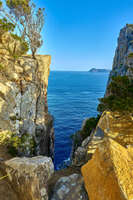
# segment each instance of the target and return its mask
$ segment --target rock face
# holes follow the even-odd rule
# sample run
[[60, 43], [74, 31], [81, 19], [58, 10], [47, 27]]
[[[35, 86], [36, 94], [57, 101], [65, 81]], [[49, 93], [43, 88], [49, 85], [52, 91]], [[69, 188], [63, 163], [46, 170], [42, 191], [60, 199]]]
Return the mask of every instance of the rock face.
[[54, 189], [54, 193], [51, 199], [52, 200], [71, 200], [69, 199], [74, 200], [88, 200], [88, 197], [83, 187], [83, 180], [81, 175], [77, 174], [73, 174], [67, 177], [63, 177], [58, 180], [56, 184]]
[[[105, 111], [102, 115], [97, 125], [96, 129], [92, 138], [88, 145], [88, 149], [87, 153], [93, 155], [92, 159], [88, 161], [89, 162], [82, 167], [82, 173], [84, 177], [85, 185], [90, 200], [129, 200], [133, 199], [133, 145], [133, 119], [132, 114], [126, 113], [111, 112]], [[118, 39], [118, 45], [115, 54], [112, 70], [110, 74], [106, 91], [105, 96], [109, 95], [108, 85], [111, 82], [112, 76], [128, 76], [130, 79], [133, 78], [133, 25], [127, 25], [120, 31], [120, 35]]]
[[0, 75], [0, 135], [10, 132], [16, 134], [19, 138], [23, 138], [23, 144], [19, 149], [19, 155], [31, 156], [32, 155], [40, 155], [53, 156], [53, 152], [54, 136], [52, 122], [53, 124], [53, 118], [49, 115], [48, 111], [47, 100], [47, 89], [48, 83], [49, 69], [51, 61], [51, 56], [36, 55], [36, 60], [31, 58], [31, 56], [24, 56], [17, 60], [16, 63], [7, 56], [4, 57], [6, 65], [2, 69]]
[[133, 154], [132, 150], [124, 147], [115, 141], [111, 139], [106, 138], [103, 142], [97, 149], [92, 159], [87, 164], [82, 167], [82, 172], [84, 176], [85, 183], [88, 194], [90, 200], [127, 200], [125, 199], [131, 200], [133, 197], [133, 178], [132, 180], [133, 172]]
[[[99, 145], [99, 143], [102, 139], [104, 135], [102, 130], [97, 126], [96, 131], [94, 130], [92, 130], [91, 134], [87, 138], [83, 140], [80, 135], [80, 131], [83, 131], [85, 124], [88, 119], [85, 119], [82, 124], [82, 126], [81, 130], [74, 135], [75, 138], [73, 142], [73, 145], [71, 157], [71, 165], [73, 166], [80, 167], [85, 164], [89, 160], [92, 158], [92, 155], [97, 147], [97, 142]], [[89, 147], [89, 152], [88, 149], [88, 145]]]
[[[110, 83], [111, 79], [112, 76], [116, 76], [120, 75], [121, 76], [126, 75], [132, 78], [133, 78], [133, 25], [131, 24], [127, 24], [122, 30], [121, 28], [120, 34], [118, 40], [118, 45], [116, 50], [114, 59], [113, 64], [112, 70], [109, 77], [108, 84]], [[108, 89], [107, 87], [106, 95], [108, 95]]]
[[[14, 196], [16, 193], [17, 198], [15, 199], [26, 200], [48, 200], [47, 187], [47, 183], [50, 178], [54, 172], [54, 166], [52, 162], [51, 158], [40, 156], [36, 157], [30, 158], [16, 158], [9, 160], [4, 163], [1, 163], [0, 169], [4, 172], [3, 173], [8, 175], [8, 181], [14, 192]], [[12, 200], [14, 199], [10, 198], [8, 198]], [[5, 197], [3, 200], [6, 199]]]
[[80, 167], [88, 161], [89, 158], [90, 160], [91, 156], [92, 155], [88, 155], [88, 145], [90, 142], [91, 138], [89, 137], [87, 137], [82, 143], [82, 144], [73, 151], [73, 154], [71, 160], [71, 165], [73, 166]]
[[[133, 119], [131, 114], [124, 115], [117, 112], [113, 112], [105, 111], [102, 115], [99, 121], [93, 137], [88, 145], [88, 149], [87, 153], [93, 155], [92, 159], [88, 163], [82, 167], [82, 173], [84, 177], [85, 182], [85, 186], [90, 200], [114, 200], [119, 199], [117, 200], [133, 199], [133, 184], [132, 180], [133, 172], [132, 168], [133, 160], [133, 146], [132, 148], [133, 140]], [[103, 134], [98, 138], [99, 132]], [[103, 135], [104, 132], [104, 137]]]

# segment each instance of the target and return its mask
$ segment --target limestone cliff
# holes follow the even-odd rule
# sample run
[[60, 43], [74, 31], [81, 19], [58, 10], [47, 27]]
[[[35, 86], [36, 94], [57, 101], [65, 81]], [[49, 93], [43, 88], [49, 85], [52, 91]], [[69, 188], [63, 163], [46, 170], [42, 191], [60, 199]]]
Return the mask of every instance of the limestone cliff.
[[[131, 78], [133, 78], [133, 26], [132, 24], [128, 24], [123, 28], [121, 29], [120, 34], [118, 39], [118, 43], [115, 54], [113, 62], [112, 70], [109, 77], [108, 84], [110, 83], [111, 79], [112, 76], [116, 76], [120, 75], [121, 76], [126, 75], [130, 77]], [[108, 95], [108, 90], [107, 88], [106, 95]]]
[[0, 70], [0, 129], [0, 138], [5, 134], [7, 138], [11, 133], [22, 139], [21, 140], [22, 144], [18, 146], [18, 151], [19, 155], [31, 156], [34, 155], [42, 155], [53, 156], [53, 152], [54, 136], [52, 123], [53, 121], [52, 116], [49, 115], [48, 111], [47, 98], [47, 94], [48, 78], [50, 69], [51, 57], [47, 55], [40, 55], [36, 56], [36, 59], [32, 59], [32, 57], [27, 55], [20, 58], [15, 62], [7, 55], [1, 57], [2, 62], [2, 66]]
[[[105, 111], [101, 116], [99, 121], [95, 130], [87, 140], [86, 146], [84, 147], [82, 142], [82, 152], [84, 149], [84, 156], [88, 155], [92, 155], [92, 157], [81, 169], [84, 177], [85, 185], [90, 200], [129, 200], [133, 199], [133, 167], [133, 147], [133, 118], [132, 113], [126, 112], [117, 112]], [[111, 81], [112, 76], [128, 76], [130, 79], [133, 78], [133, 25], [126, 25], [120, 32], [118, 40], [118, 45], [115, 54], [112, 70], [110, 74], [105, 95], [108, 96], [109, 94], [108, 86]]]

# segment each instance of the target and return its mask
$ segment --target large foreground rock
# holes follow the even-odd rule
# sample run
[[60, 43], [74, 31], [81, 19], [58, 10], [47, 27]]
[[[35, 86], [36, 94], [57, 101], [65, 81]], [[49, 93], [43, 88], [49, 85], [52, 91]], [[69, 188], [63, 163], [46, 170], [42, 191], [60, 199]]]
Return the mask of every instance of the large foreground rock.
[[22, 200], [48, 200], [47, 187], [47, 183], [48, 181], [51, 177], [54, 172], [54, 166], [52, 162], [51, 158], [40, 156], [36, 157], [30, 158], [14, 158], [5, 162], [6, 163], [2, 163], [0, 167], [3, 174], [7, 174], [8, 176], [8, 181], [9, 185], [13, 188], [14, 192], [14, 194], [17, 194], [17, 199]]
[[67, 177], [63, 177], [58, 180], [56, 184], [54, 189], [54, 193], [51, 199], [52, 200], [88, 200], [88, 197], [84, 188], [83, 183], [83, 179], [81, 175], [77, 174], [73, 174]]
[[132, 200], [133, 198], [133, 149], [132, 147], [126, 148], [121, 145], [115, 141], [114, 140], [105, 138], [102, 144], [99, 145], [93, 156], [92, 160], [88, 161], [88, 163], [82, 167], [82, 173], [84, 177], [85, 185], [90, 200]]

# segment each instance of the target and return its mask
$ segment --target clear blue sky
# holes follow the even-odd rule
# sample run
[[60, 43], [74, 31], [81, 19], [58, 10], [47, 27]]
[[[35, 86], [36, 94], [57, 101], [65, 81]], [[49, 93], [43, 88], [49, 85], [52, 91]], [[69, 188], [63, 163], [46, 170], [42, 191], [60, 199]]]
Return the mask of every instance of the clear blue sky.
[[46, 8], [45, 27], [44, 26], [43, 36], [44, 42], [43, 46], [39, 51], [39, 53], [44, 54], [50, 54], [52, 58], [51, 70], [66, 70], [83, 71], [87, 70], [92, 67], [101, 68], [111, 68], [116, 47], [117, 43], [117, 39], [119, 34], [120, 29], [125, 26], [126, 23], [133, 23], [133, 0], [109, 0], [111, 1], [103, 0], [65, 0], [34, 0], [37, 5]]

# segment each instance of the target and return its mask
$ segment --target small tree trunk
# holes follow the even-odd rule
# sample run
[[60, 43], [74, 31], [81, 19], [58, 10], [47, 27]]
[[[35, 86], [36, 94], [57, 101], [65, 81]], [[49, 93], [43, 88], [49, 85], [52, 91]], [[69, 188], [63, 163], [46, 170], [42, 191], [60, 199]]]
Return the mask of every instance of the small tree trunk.
[[36, 59], [35, 55], [35, 51], [32, 51], [32, 58], [35, 59]]

